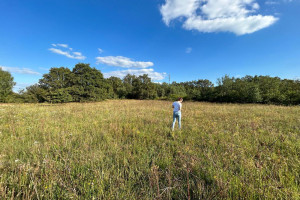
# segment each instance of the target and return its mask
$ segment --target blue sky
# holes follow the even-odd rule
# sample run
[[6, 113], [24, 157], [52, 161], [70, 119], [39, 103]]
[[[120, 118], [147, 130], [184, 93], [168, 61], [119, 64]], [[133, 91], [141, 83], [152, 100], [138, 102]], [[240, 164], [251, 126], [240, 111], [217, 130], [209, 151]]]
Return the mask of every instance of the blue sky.
[[113, 76], [123, 77], [126, 73], [139, 74], [147, 73], [156, 82], [168, 81], [168, 74], [171, 74], [171, 81], [185, 81], [201, 79], [208, 79], [214, 82], [226, 74], [237, 77], [248, 75], [263, 75], [278, 76], [282, 78], [296, 79], [300, 77], [300, 0], [171, 0], [25, 0], [0, 0], [1, 13], [0, 18], [0, 66], [5, 70], [11, 72], [17, 83], [15, 91], [37, 82], [52, 67], [67, 67], [71, 69], [79, 62], [89, 63], [101, 71], [106, 77]]

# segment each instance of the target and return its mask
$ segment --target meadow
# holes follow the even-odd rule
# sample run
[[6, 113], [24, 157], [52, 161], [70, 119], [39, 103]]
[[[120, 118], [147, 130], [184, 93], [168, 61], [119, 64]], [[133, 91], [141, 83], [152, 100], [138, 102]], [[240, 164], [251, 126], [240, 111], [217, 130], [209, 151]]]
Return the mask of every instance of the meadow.
[[300, 147], [300, 106], [287, 107], [283, 106], [246, 104], [223, 104], [183, 102], [182, 130], [170, 131], [172, 116], [171, 102], [165, 101], [110, 100], [96, 103], [42, 104], [0, 104], [0, 199], [299, 199], [300, 189], [300, 161], [299, 157]]

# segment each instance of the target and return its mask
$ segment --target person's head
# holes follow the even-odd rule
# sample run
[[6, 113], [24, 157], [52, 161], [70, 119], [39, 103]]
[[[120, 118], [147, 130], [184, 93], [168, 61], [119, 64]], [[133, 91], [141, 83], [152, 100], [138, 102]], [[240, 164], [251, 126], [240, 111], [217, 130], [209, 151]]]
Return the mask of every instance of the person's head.
[[183, 100], [182, 96], [181, 98], [180, 96], [178, 99], [179, 102], [182, 102]]

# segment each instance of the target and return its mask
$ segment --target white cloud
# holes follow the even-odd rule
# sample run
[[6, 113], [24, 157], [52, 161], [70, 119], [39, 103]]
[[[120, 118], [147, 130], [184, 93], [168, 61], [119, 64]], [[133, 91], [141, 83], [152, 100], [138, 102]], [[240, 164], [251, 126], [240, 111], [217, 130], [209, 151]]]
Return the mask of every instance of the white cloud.
[[280, 3], [277, 1], [266, 1], [265, 4], [268, 5], [276, 5]]
[[68, 45], [66, 44], [58, 44], [56, 45], [64, 48], [68, 48]]
[[269, 16], [255, 15], [257, 16], [242, 17], [238, 18], [234, 17], [230, 18], [219, 18], [212, 20], [202, 20], [200, 17], [190, 18], [185, 22], [184, 27], [189, 30], [195, 29], [201, 32], [218, 32], [222, 31], [226, 32], [227, 31], [232, 32], [238, 35], [240, 35], [252, 33], [268, 26], [274, 23], [274, 17], [270, 16]]
[[[51, 45], [58, 48], [49, 48], [50, 51], [57, 54], [63, 55], [69, 58], [81, 60], [83, 60], [87, 58], [81, 54], [83, 53], [79, 52], [73, 52], [73, 49], [71, 48], [66, 44], [53, 44]], [[69, 49], [67, 50], [62, 50], [57, 47], [61, 47]]]
[[169, 25], [170, 21], [179, 17], [188, 17], [186, 18], [193, 16], [195, 13], [200, 4], [200, 1], [198, 0], [166, 0], [166, 4], [165, 4], [162, 6], [161, 6], [160, 10], [163, 16], [163, 19], [166, 24]]
[[282, 3], [290, 3], [294, 1], [292, 0], [276, 0], [278, 1], [272, 0], [268, 0], [264, 3], [267, 5], [278, 5]]
[[154, 65], [153, 62], [149, 62], [135, 61], [129, 58], [121, 56], [108, 56], [104, 57], [96, 57], [96, 63], [99, 64], [104, 64], [110, 66], [116, 67], [127, 68], [128, 69], [112, 71], [111, 72], [103, 73], [104, 77], [107, 78], [113, 76], [117, 77], [122, 78], [128, 74], [139, 76], [144, 74], [148, 74], [148, 75], [152, 80], [157, 81], [165, 79], [166, 75], [166, 73], [162, 73], [156, 72], [151, 68], [147, 68]]
[[192, 48], [188, 47], [187, 49], [186, 47], [186, 53], [188, 54], [192, 52]]
[[104, 64], [110, 66], [120, 67], [127, 68], [145, 68], [150, 67], [154, 65], [152, 62], [148, 62], [134, 61], [129, 58], [121, 56], [109, 56], [105, 57], [96, 57], [96, 63], [99, 64]]
[[232, 32], [238, 35], [248, 34], [270, 26], [278, 20], [276, 17], [270, 15], [268, 16], [263, 16], [259, 14], [256, 14], [260, 7], [256, 0], [166, 0], [166, 4], [162, 5], [160, 10], [164, 21], [169, 26], [170, 21], [179, 18], [184, 18], [183, 27], [188, 30], [197, 30], [200, 32]]
[[82, 56], [82, 53], [78, 52], [73, 52], [74, 55], [78, 56]]
[[260, 7], [258, 3], [254, 3], [252, 6], [252, 7], [254, 10], [258, 10]]
[[149, 74], [148, 75], [152, 80], [157, 81], [162, 80], [166, 77], [166, 73], [163, 73], [155, 72], [154, 69], [150, 68], [146, 69], [129, 69], [125, 70], [113, 71], [107, 73], [103, 73], [105, 78], [109, 78], [109, 77], [113, 76], [117, 77], [122, 78], [128, 74], [130, 74], [138, 76], [145, 74]]
[[67, 44], [51, 44], [52, 46], [57, 47], [69, 48]]
[[11, 67], [1, 66], [0, 66], [0, 69], [1, 67], [3, 71], [7, 71], [13, 73], [25, 74], [36, 75], [42, 75], [38, 72], [36, 72], [28, 68]]
[[100, 48], [98, 48], [98, 51], [100, 54], [104, 52], [105, 51]]

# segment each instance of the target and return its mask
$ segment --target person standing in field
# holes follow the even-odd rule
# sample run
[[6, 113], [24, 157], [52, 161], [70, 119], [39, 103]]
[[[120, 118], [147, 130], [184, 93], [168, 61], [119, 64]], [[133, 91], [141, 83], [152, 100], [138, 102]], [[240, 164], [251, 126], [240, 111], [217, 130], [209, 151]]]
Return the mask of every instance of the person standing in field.
[[173, 110], [173, 118], [172, 131], [174, 131], [175, 124], [176, 122], [176, 118], [178, 121], [179, 129], [181, 129], [181, 114], [182, 106], [183, 98], [179, 97], [177, 101], [173, 102], [172, 106]]

